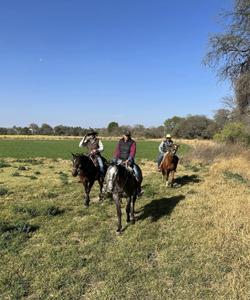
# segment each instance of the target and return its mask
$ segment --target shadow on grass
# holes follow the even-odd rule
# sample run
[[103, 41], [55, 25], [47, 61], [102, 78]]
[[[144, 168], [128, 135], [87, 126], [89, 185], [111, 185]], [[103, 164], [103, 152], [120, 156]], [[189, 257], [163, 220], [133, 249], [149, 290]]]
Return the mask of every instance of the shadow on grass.
[[185, 199], [185, 195], [177, 195], [179, 196], [175, 196], [168, 198], [153, 199], [150, 203], [145, 205], [140, 212], [142, 211], [142, 213], [138, 216], [137, 220], [143, 220], [147, 218], [151, 218], [151, 221], [154, 222], [161, 218], [162, 217], [168, 215], [170, 215], [175, 207], [181, 200]]
[[177, 177], [174, 182], [177, 184], [182, 186], [190, 183], [198, 183], [202, 180], [196, 175], [183, 175], [185, 176]]

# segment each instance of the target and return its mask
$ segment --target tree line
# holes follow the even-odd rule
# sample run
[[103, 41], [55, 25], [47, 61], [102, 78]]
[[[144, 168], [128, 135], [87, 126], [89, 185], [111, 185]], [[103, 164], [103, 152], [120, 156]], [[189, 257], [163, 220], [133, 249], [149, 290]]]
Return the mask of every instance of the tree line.
[[[222, 80], [229, 80], [233, 89], [233, 95], [224, 99], [222, 108], [216, 111], [213, 120], [203, 115], [192, 115], [184, 117], [174, 116], [168, 119], [160, 126], [147, 128], [140, 124], [132, 126], [121, 126], [115, 121], [110, 122], [106, 128], [95, 128], [99, 133], [100, 136], [121, 136], [124, 129], [129, 129], [134, 137], [157, 138], [163, 137], [166, 133], [170, 133], [175, 137], [192, 139], [196, 138], [205, 139], [209, 139], [213, 138], [219, 141], [236, 143], [241, 142], [241, 143], [250, 144], [250, 0], [235, 0], [234, 9], [230, 12], [225, 12], [222, 16], [225, 20], [225, 31], [211, 36], [209, 40], [209, 49], [204, 59], [204, 64], [216, 70], [218, 77]], [[26, 127], [0, 128], [0, 134], [30, 134], [80, 136], [84, 136], [89, 130], [85, 128], [60, 125], [53, 127], [45, 123], [40, 126], [34, 123]]]
[[[109, 136], [121, 136], [125, 130], [130, 130], [134, 137], [155, 138], [161, 138], [168, 133], [172, 134], [175, 138], [183, 138], [192, 139], [196, 138], [205, 139], [211, 139], [224, 125], [227, 120], [226, 116], [220, 112], [216, 114], [214, 119], [211, 119], [203, 115], [192, 115], [184, 117], [174, 116], [165, 120], [164, 125], [153, 127], [146, 127], [142, 124], [138, 124], [133, 126], [127, 125], [119, 125], [118, 122], [113, 121], [108, 124], [107, 127], [101, 128], [93, 128], [98, 132], [100, 136], [108, 137]], [[0, 127], [0, 134], [5, 135], [44, 135], [67, 136], [84, 136], [89, 130], [89, 128], [83, 128], [79, 126], [76, 127], [60, 125], [53, 127], [45, 123], [40, 126], [34, 123], [24, 127], [14, 126], [11, 128]]]

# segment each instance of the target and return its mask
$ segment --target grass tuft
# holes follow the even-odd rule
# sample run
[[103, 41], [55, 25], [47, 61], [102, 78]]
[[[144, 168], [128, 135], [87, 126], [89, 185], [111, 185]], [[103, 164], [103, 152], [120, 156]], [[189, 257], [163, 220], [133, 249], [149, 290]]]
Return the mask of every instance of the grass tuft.
[[13, 207], [13, 211], [16, 213], [21, 213], [26, 214], [33, 218], [35, 217], [42, 216], [56, 216], [61, 214], [64, 213], [64, 209], [61, 209], [60, 207], [53, 205], [37, 205], [35, 206], [15, 206]]
[[16, 171], [11, 174], [13, 177], [17, 177], [21, 176], [19, 172]]
[[68, 174], [65, 173], [61, 171], [57, 174], [59, 174], [59, 177], [63, 185], [67, 185], [68, 183]]
[[248, 182], [247, 179], [246, 179], [242, 176], [240, 174], [231, 172], [227, 170], [223, 172], [224, 178], [229, 179], [231, 179], [241, 183], [246, 183]]
[[4, 195], [8, 194], [8, 189], [4, 187], [0, 187], [0, 196], [4, 196]]
[[28, 223], [22, 221], [18, 221], [15, 223], [10, 223], [1, 221], [0, 224], [0, 232], [2, 233], [11, 232], [28, 233], [34, 232], [39, 229], [39, 226], [37, 225], [32, 225]]
[[10, 167], [11, 165], [10, 164], [5, 162], [6, 161], [1, 160], [0, 163], [0, 168]]
[[19, 165], [18, 170], [22, 171], [29, 170], [29, 168], [25, 166], [20, 166]]

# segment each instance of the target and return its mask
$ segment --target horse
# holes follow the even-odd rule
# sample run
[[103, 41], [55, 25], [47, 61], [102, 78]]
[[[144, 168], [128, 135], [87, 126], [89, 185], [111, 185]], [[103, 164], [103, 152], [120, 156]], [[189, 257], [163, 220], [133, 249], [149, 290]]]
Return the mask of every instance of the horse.
[[139, 181], [135, 176], [131, 167], [127, 167], [123, 164], [117, 164], [112, 163], [109, 167], [106, 174], [105, 179], [104, 188], [104, 192], [112, 194], [112, 197], [115, 203], [117, 212], [118, 222], [118, 226], [116, 231], [119, 235], [122, 231], [122, 224], [121, 219], [122, 215], [121, 208], [121, 197], [127, 197], [126, 213], [127, 215], [127, 223], [131, 222], [133, 225], [135, 222], [134, 209], [136, 198], [137, 200], [138, 192], [139, 188], [143, 179], [141, 169], [137, 165], [139, 174]]
[[[176, 171], [177, 166], [178, 164], [179, 158], [175, 155], [180, 145], [174, 144], [168, 148], [170, 149], [165, 153], [161, 163], [160, 165], [160, 169], [162, 173], [163, 179], [165, 175], [166, 181], [166, 186], [170, 186], [173, 187], [174, 179], [174, 174]], [[169, 175], [171, 175], [170, 183], [169, 181]]]
[[89, 195], [92, 187], [95, 181], [97, 180], [100, 186], [99, 201], [103, 200], [104, 196], [102, 192], [104, 180], [104, 177], [106, 173], [108, 165], [107, 160], [103, 157], [102, 157], [104, 164], [104, 175], [101, 176], [99, 169], [94, 160], [90, 155], [78, 154], [74, 154], [72, 153], [73, 158], [72, 160], [73, 164], [72, 171], [72, 176], [77, 177], [75, 176], [79, 176], [80, 180], [78, 181], [83, 184], [85, 193], [84, 197], [84, 204], [87, 208], [89, 205], [90, 199]]

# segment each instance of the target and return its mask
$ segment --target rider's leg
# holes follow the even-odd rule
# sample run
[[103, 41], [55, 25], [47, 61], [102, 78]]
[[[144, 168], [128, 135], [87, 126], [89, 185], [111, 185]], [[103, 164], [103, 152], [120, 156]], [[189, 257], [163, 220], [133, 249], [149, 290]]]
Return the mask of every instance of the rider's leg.
[[104, 166], [102, 158], [99, 156], [97, 156], [97, 160], [99, 165], [100, 171], [101, 176], [104, 176]]
[[134, 162], [133, 166], [133, 170], [137, 181], [138, 182], [137, 195], [140, 196], [144, 193], [143, 192], [141, 188], [141, 180], [140, 176], [141, 178], [140, 172], [138, 167]]
[[158, 168], [159, 168], [164, 155], [163, 153], [160, 153], [158, 157]]
[[134, 173], [137, 180], [138, 181], [140, 181], [140, 176], [138, 168], [136, 164], [133, 164], [132, 168], [133, 168]]

